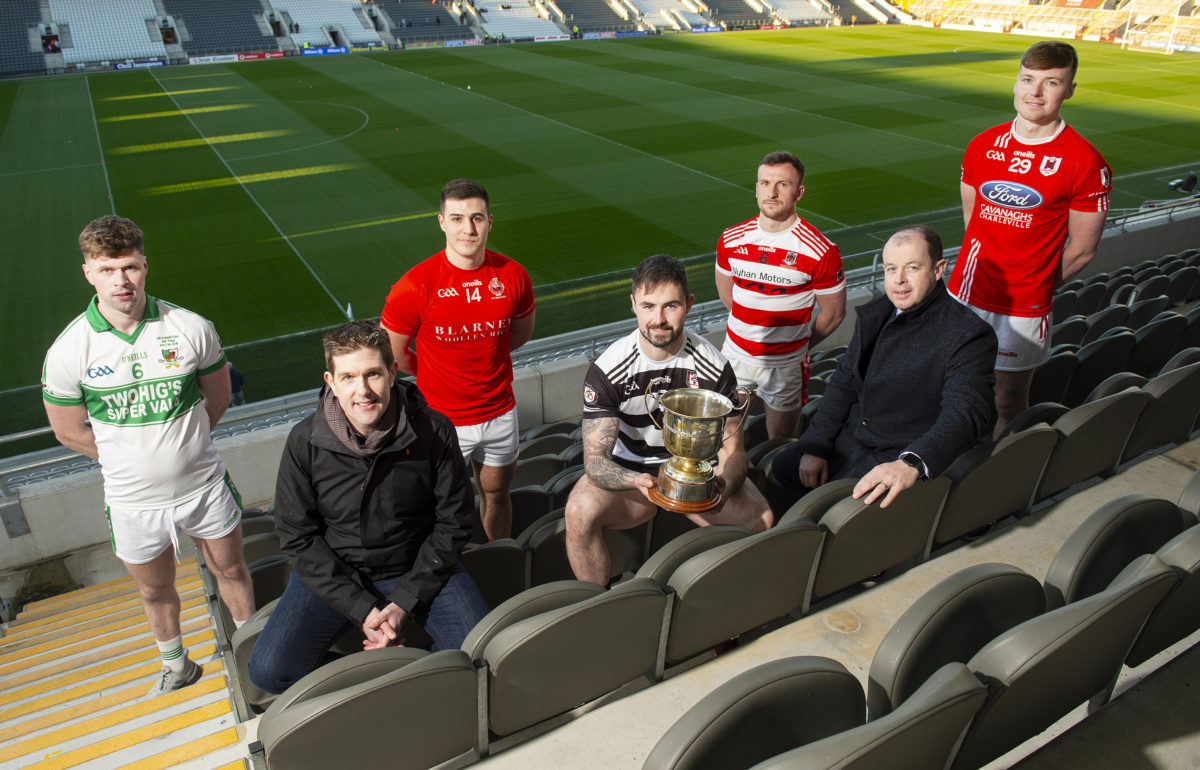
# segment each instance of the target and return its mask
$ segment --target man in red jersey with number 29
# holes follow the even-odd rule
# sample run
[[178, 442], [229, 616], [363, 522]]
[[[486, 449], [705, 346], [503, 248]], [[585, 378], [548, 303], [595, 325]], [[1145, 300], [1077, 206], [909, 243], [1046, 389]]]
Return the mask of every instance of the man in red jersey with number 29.
[[1074, 47], [1059, 41], [1042, 41], [1031, 46], [1022, 57], [1014, 91], [1015, 119], [978, 134], [969, 144], [962, 163], [961, 196], [967, 232], [947, 289], [996, 329], [999, 345], [996, 367], [997, 437], [1017, 414], [1027, 408], [1034, 369], [1049, 358], [1053, 287], [1079, 273], [1095, 255], [1109, 204], [1111, 172], [1100, 153], [1060, 118], [1060, 106], [1074, 94], [1078, 60]]
[[[472, 464], [480, 495], [483, 526], [489, 540], [511, 535], [511, 503], [508, 491], [516, 464], [519, 435], [514, 395], [511, 353], [530, 339], [534, 327], [535, 307], [531, 281], [525, 269], [513, 260], [485, 248], [492, 221], [486, 189], [473, 179], [454, 179], [442, 189], [438, 223], [446, 235], [446, 248], [410, 269], [390, 290], [380, 322], [388, 333], [400, 371], [416, 376], [418, 387], [432, 408], [448, 417], [455, 426], [464, 460]], [[415, 353], [409, 346], [415, 338]]]

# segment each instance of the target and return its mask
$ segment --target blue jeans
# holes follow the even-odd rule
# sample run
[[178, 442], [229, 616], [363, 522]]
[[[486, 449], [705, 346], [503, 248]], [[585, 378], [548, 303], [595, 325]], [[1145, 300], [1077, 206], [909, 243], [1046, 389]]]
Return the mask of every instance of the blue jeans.
[[[263, 691], [280, 693], [322, 664], [331, 646], [353, 624], [345, 616], [330, 607], [307, 587], [297, 575], [293, 574], [284, 593], [255, 644], [248, 667], [250, 680]], [[489, 611], [489, 606], [474, 582], [461, 565], [455, 565], [448, 581], [434, 599], [426, 617], [411, 617], [424, 627], [434, 641], [433, 650], [459, 648], [468, 633]], [[386, 597], [401, 577], [376, 581], [373, 586]]]

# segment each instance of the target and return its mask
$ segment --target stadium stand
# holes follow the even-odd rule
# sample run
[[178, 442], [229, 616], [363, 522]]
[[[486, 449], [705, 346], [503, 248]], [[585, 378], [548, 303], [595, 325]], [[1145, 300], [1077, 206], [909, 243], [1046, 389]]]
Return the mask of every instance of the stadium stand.
[[5, 4], [4, 13], [5, 23], [0, 25], [0, 74], [18, 74], [45, 71], [45, 59], [42, 53], [31, 51], [28, 36], [28, 29], [41, 21], [41, 14], [38, 0], [13, 0]]
[[531, 5], [519, 1], [514, 3], [506, 2], [476, 3], [476, 8], [479, 13], [480, 23], [487, 34], [497, 38], [501, 37], [511, 40], [531, 39], [538, 36], [550, 35], [554, 36], [563, 35], [564, 31], [556, 24], [540, 17]]
[[591, 31], [633, 28], [636, 24], [636, 19], [620, 16], [606, 0], [557, 0], [557, 4], [564, 14], [566, 19], [566, 26], [570, 27], [574, 25], [584, 32]]
[[185, 51], [192, 55], [208, 55], [224, 53], [279, 50], [274, 36], [264, 34], [254, 19], [254, 15], [263, 13], [262, 3], [257, 0], [161, 0], [164, 10], [186, 29], [188, 39], [181, 41]]
[[158, 14], [153, 0], [117, 0], [113, 2], [100, 2], [96, 0], [48, 0], [51, 17], [56, 24], [70, 26], [72, 45], [61, 50], [66, 64], [79, 64], [113, 60], [166, 58], [166, 49], [161, 40], [151, 40], [148, 25]]
[[633, 4], [639, 9], [646, 23], [658, 28], [681, 29], [688, 29], [692, 26], [703, 26], [709, 23], [707, 19], [691, 10], [679, 0], [632, 0]]
[[[376, 8], [384, 12], [391, 21], [390, 33], [398, 40], [411, 41], [435, 39], [442, 40], [469, 38], [475, 36], [470, 27], [460, 23], [459, 17], [440, 4], [433, 4], [419, 0], [375, 0]], [[468, 20], [467, 11], [464, 9], [462, 19]]]
[[722, 24], [728, 28], [756, 28], [762, 24], [768, 24], [773, 22], [774, 16], [770, 7], [755, 0], [704, 0], [709, 9], [710, 17], [714, 23]]
[[[334, 42], [341, 44], [377, 44], [381, 41], [378, 33], [365, 17], [362, 4], [356, 0], [272, 0], [273, 8], [287, 13], [300, 30], [291, 34], [291, 38], [299, 45], [324, 46]], [[334, 41], [334, 36], [329, 28], [337, 25], [347, 38], [343, 41]]]
[[802, 25], [823, 24], [831, 20], [832, 16], [830, 12], [818, 7], [806, 0], [772, 0], [770, 4], [774, 7], [776, 16], [790, 23]]

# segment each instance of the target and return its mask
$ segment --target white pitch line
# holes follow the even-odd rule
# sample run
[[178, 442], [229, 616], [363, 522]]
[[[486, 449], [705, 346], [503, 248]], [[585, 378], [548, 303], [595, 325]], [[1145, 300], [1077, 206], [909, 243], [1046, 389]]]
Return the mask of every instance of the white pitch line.
[[206, 144], [224, 166], [228, 172], [237, 182], [247, 196], [262, 213], [312, 276], [317, 283], [326, 293], [334, 303], [340, 313], [344, 313], [343, 305], [317, 274], [295, 245], [230, 165], [217, 148], [199, 128], [189, 114], [178, 102], [173, 94], [159, 79], [153, 69], [149, 69], [149, 73], [175, 106], [191, 125], [198, 136], [204, 140]]
[[89, 109], [97, 142], [99, 156], [110, 204], [110, 212], [116, 214], [115, 200], [113, 194], [106, 164], [104, 160], [104, 152], [94, 108], [94, 103], [90, 89], [90, 76], [85, 76], [84, 80], [85, 88], [89, 103]]

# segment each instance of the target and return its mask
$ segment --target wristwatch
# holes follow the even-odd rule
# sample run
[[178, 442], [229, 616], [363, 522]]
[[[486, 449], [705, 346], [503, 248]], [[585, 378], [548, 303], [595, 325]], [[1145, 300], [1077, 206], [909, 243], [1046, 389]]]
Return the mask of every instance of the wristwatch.
[[925, 478], [926, 476], [924, 463], [919, 456], [912, 452], [904, 452], [898, 457], [902, 462], [918, 471], [918, 478]]

